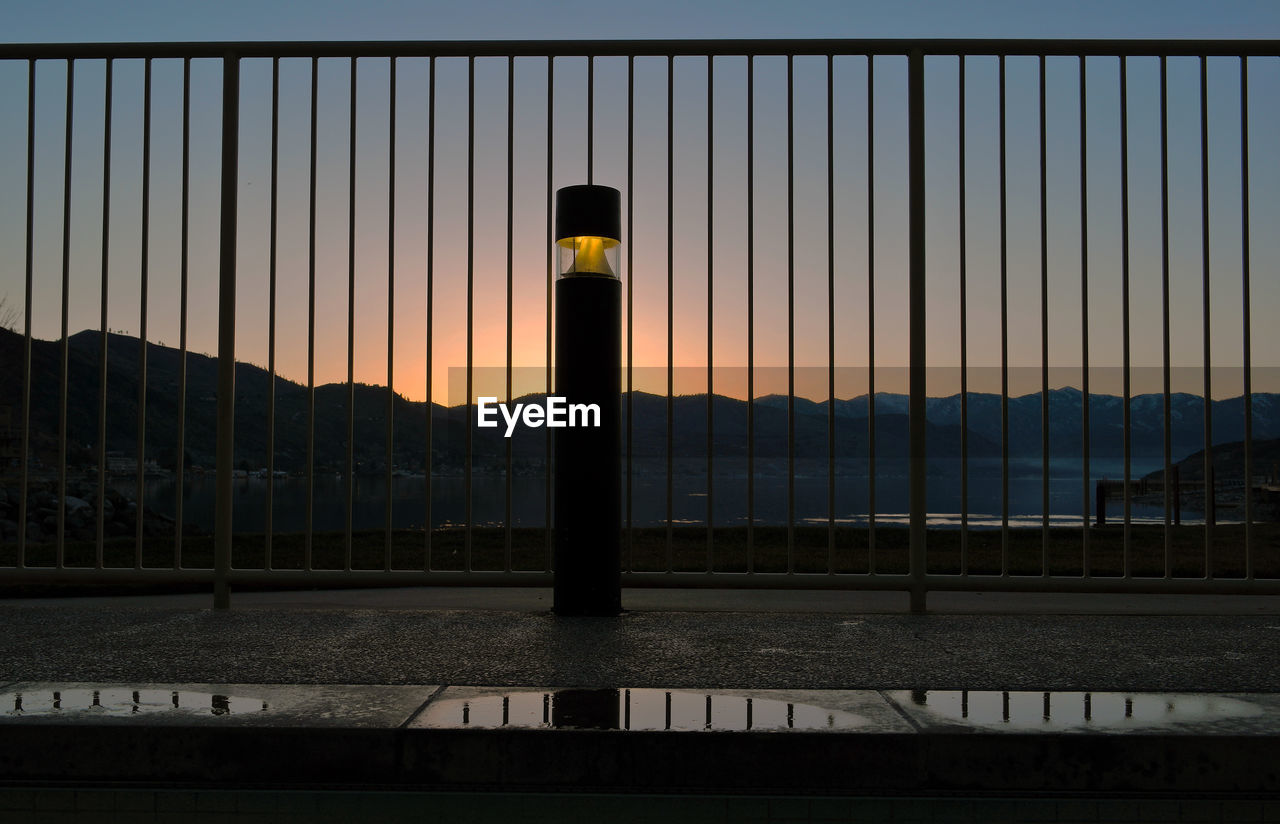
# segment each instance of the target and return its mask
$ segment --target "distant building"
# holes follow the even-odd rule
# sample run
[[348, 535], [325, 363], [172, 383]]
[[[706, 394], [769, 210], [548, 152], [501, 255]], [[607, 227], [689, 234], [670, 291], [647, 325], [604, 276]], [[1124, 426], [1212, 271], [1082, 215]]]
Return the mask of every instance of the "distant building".
[[[106, 466], [108, 474], [115, 475], [136, 475], [138, 467], [136, 457], [126, 456], [119, 452], [107, 452], [106, 457]], [[164, 474], [156, 460], [150, 459], [144, 462], [144, 474], [151, 475]]]

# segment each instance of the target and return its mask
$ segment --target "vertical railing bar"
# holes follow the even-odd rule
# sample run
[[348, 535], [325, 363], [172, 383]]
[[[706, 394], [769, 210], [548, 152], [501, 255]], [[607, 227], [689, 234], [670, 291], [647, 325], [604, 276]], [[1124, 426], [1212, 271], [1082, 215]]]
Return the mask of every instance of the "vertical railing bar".
[[[546, 195], [546, 289], [545, 393], [549, 396], [553, 388], [552, 364], [553, 360], [553, 281], [555, 276], [553, 256], [554, 239], [553, 224], [554, 75], [554, 55], [547, 55], [547, 120]], [[552, 572], [553, 562], [552, 530], [553, 463], [551, 431], [549, 427], [545, 431], [545, 510], [544, 514], [545, 534], [545, 571]]]
[[827, 55], [827, 156], [828, 185], [827, 198], [828, 282], [828, 412], [827, 416], [828, 436], [828, 473], [827, 496], [828, 522], [827, 572], [832, 575], [835, 571], [835, 419], [835, 294], [834, 191], [834, 128], [833, 55]]
[[264, 568], [270, 570], [273, 566], [273, 524], [274, 472], [275, 384], [277, 268], [279, 114], [279, 57], [272, 57], [271, 177], [269, 239], [268, 377], [266, 454], [267, 462], [267, 475], [264, 529]]
[[1080, 226], [1081, 260], [1082, 383], [1081, 390], [1082, 416], [1082, 531], [1083, 575], [1088, 578], [1091, 573], [1091, 553], [1090, 530], [1091, 501], [1089, 496], [1091, 439], [1090, 419], [1089, 326], [1087, 193], [1087, 107], [1086, 58], [1082, 55], [1079, 59], [1080, 149]]
[[968, 395], [967, 252], [967, 214], [966, 175], [967, 161], [966, 138], [966, 55], [959, 55], [958, 148], [959, 165], [958, 176], [959, 195], [958, 199], [959, 239], [960, 384], [961, 446], [961, 528], [960, 535], [961, 575], [968, 575], [968, 544], [969, 532], [968, 515]]
[[1041, 576], [1049, 576], [1050, 514], [1049, 481], [1050, 474], [1049, 431], [1049, 354], [1048, 261], [1047, 240], [1048, 234], [1047, 203], [1046, 58], [1042, 53], [1038, 59], [1039, 79], [1039, 147], [1040, 223], [1041, 357], [1041, 450], [1042, 454], [1041, 513]]
[[793, 102], [794, 98], [793, 55], [787, 54], [787, 215], [788, 255], [787, 259], [788, 357], [787, 439], [788, 445], [787, 530], [787, 574], [794, 573], [795, 551], [795, 449], [794, 402], [795, 396], [794, 317], [794, 131]]
[[754, 509], [755, 499], [754, 480], [755, 425], [754, 410], [755, 406], [754, 385], [754, 59], [754, 55], [747, 55], [747, 167], [746, 171], [747, 221], [746, 233], [747, 251], [747, 420], [747, 573], [754, 573], [754, 530], [755, 526]]
[[876, 462], [875, 317], [875, 201], [874, 178], [874, 55], [867, 54], [867, 294], [868, 380], [868, 573], [874, 575], [876, 571], [876, 522], [877, 506], [876, 483]]
[[385, 481], [386, 485], [385, 518], [384, 571], [392, 570], [394, 454], [394, 410], [395, 400], [394, 381], [395, 233], [396, 192], [397, 58], [393, 56], [389, 60], [388, 217], [387, 258], [388, 280], [387, 315], [387, 387], [385, 420], [386, 452]]
[[1007, 290], [1008, 270], [1007, 215], [1006, 88], [1005, 55], [998, 56], [998, 104], [999, 154], [1000, 316], [1001, 350], [1001, 552], [1000, 573], [1002, 577], [1009, 575], [1009, 438], [1008, 407], [1008, 321]]
[[667, 382], [666, 417], [666, 572], [673, 572], [673, 494], [672, 490], [673, 450], [673, 247], [673, 152], [674, 140], [673, 129], [674, 57], [668, 54], [667, 59]]
[[[29, 461], [31, 382], [33, 271], [34, 206], [35, 69], [36, 62], [32, 57], [28, 62], [28, 101], [27, 124], [25, 263], [22, 425], [20, 464], [19, 516], [17, 568], [26, 568], [26, 559]], [[103, 507], [99, 504], [99, 514]]]
[[350, 57], [349, 150], [348, 229], [348, 273], [347, 380], [346, 463], [345, 482], [346, 488], [344, 540], [344, 571], [352, 570], [353, 540], [354, 463], [354, 346], [355, 324], [355, 256], [357, 149], [357, 67], [358, 57]]
[[308, 288], [307, 440], [306, 457], [306, 508], [304, 547], [304, 570], [311, 571], [313, 563], [313, 537], [315, 430], [315, 385], [314, 376], [315, 354], [315, 319], [316, 229], [317, 147], [318, 59], [313, 57], [311, 62], [309, 189]]
[[1163, 360], [1163, 448], [1164, 466], [1163, 470], [1164, 514], [1164, 578], [1170, 578], [1172, 574], [1172, 540], [1171, 507], [1172, 503], [1171, 414], [1170, 328], [1169, 307], [1170, 290], [1169, 277], [1169, 223], [1168, 168], [1167, 56], [1160, 55], [1160, 127], [1162, 251], [1162, 315], [1163, 319], [1162, 338]]
[[[507, 125], [507, 149], [506, 272], [506, 372], [505, 401], [510, 402], [513, 398], [513, 241], [514, 117], [514, 57], [509, 55], [507, 59], [508, 66]], [[504, 532], [504, 571], [512, 572], [512, 489], [513, 455], [511, 439], [507, 438], [505, 447]]]
[[[514, 57], [509, 55], [507, 59], [508, 66], [507, 137], [507, 233], [506, 241], [507, 253], [506, 310], [506, 383], [505, 390], [506, 400], [511, 401], [513, 392], [512, 369], [513, 343], [513, 225], [514, 99]], [[505, 459], [504, 522], [504, 571], [510, 572], [512, 568], [512, 446], [510, 439], [506, 439]]]
[[147, 375], [147, 336], [149, 277], [150, 179], [152, 58], [145, 58], [144, 66], [141, 237], [140, 264], [140, 313], [136, 472], [135, 563], [135, 569], [142, 569], [143, 563], [145, 480], [145, 451]]
[[587, 185], [593, 184], [594, 158], [594, 67], [595, 55], [588, 56], [587, 75]]
[[464, 482], [465, 525], [464, 548], [464, 571], [472, 571], [473, 515], [473, 496], [472, 483], [474, 454], [472, 397], [473, 393], [474, 307], [474, 214], [475, 128], [474, 124], [475, 96], [475, 56], [468, 56], [468, 116], [467, 273], [466, 296], [466, 412]]
[[633, 482], [633, 286], [634, 278], [633, 260], [634, 238], [633, 226], [634, 150], [634, 56], [628, 55], [627, 127], [628, 131], [627, 156], [627, 308], [627, 398], [626, 465], [626, 524], [627, 570], [634, 571]]
[[1245, 477], [1245, 577], [1250, 580], [1254, 579], [1253, 564], [1253, 458], [1252, 454], [1253, 426], [1251, 363], [1250, 253], [1248, 135], [1248, 57], [1240, 56], [1241, 131], [1241, 171], [1242, 317]]
[[433, 310], [434, 288], [434, 193], [436, 114], [435, 98], [436, 84], [436, 56], [429, 57], [428, 114], [429, 118], [427, 170], [427, 219], [425, 335], [425, 396], [426, 402], [424, 492], [424, 570], [431, 571], [433, 523], [432, 517], [433, 471], [433, 428], [434, 416], [433, 393]]
[[[185, 422], [187, 375], [187, 339], [189, 268], [188, 256], [189, 248], [190, 134], [190, 57], [183, 61], [183, 94], [181, 222], [180, 235], [180, 353], [177, 408], [178, 428], [176, 493], [175, 498], [175, 534], [174, 569], [181, 568], [182, 541], [184, 524], [183, 503], [186, 463], [185, 436]], [[105, 429], [102, 437], [105, 444]]]
[[713, 107], [714, 57], [708, 54], [707, 59], [707, 407], [706, 470], [707, 474], [706, 489], [706, 533], [707, 572], [714, 572], [714, 533], [713, 514], [714, 484], [713, 469], [714, 465], [713, 444], [713, 285], [713, 237], [714, 215], [713, 182], [714, 155], [713, 150]]
[[1207, 56], [1199, 57], [1200, 80], [1201, 198], [1202, 222], [1203, 364], [1205, 526], [1204, 538], [1205, 566], [1204, 579], [1214, 578], [1212, 562], [1214, 529], [1216, 517], [1216, 477], [1213, 464], [1213, 438], [1211, 380], [1211, 344], [1210, 333], [1211, 319], [1209, 197], [1209, 172], [1207, 86]]
[[229, 52], [223, 56], [219, 255], [217, 434], [216, 449], [216, 485], [214, 567], [214, 609], [221, 610], [230, 608], [230, 590], [228, 578], [232, 564], [234, 424], [235, 378], [236, 264], [238, 189], [238, 149], [240, 90], [239, 55]]
[[[113, 76], [114, 60], [109, 58], [105, 61], [104, 90], [103, 185], [102, 206], [100, 325], [98, 423], [97, 452], [98, 481], [96, 495], [95, 568], [102, 569], [104, 565], [105, 533], [106, 449], [107, 385], [107, 355], [109, 336], [108, 322], [111, 155]], [[182, 472], [179, 468], [177, 479], [178, 495], [176, 505], [177, 540], [181, 540], [181, 508]], [[179, 398], [179, 457], [181, 460], [182, 417], [183, 405]], [[180, 545], [176, 545], [174, 564], [178, 568]], [[185, 374], [180, 368], [180, 390], [184, 385]], [[184, 106], [186, 94], [184, 81]], [[178, 467], [184, 464], [179, 460]]]
[[927, 360], [926, 293], [927, 287], [926, 246], [926, 139], [925, 57], [921, 49], [908, 53], [908, 242], [909, 246], [908, 289], [909, 317], [909, 537], [910, 609], [912, 614], [923, 614], [926, 609], [927, 590], [925, 579], [927, 563]]
[[[68, 304], [69, 299], [71, 190], [73, 138], [74, 60], [68, 58], [67, 64], [64, 163], [64, 179], [62, 229], [61, 320], [60, 384], [59, 397], [59, 441], [58, 496], [56, 520], [56, 565], [60, 570], [65, 564], [65, 532], [67, 433], [69, 366]], [[141, 521], [142, 501], [139, 497], [137, 520]]]
[[1123, 576], [1127, 578], [1131, 576], [1132, 474], [1131, 462], [1132, 442], [1132, 428], [1131, 405], [1132, 396], [1131, 373], [1130, 273], [1129, 234], [1128, 140], [1127, 58], [1122, 56], [1119, 60], [1120, 71], [1121, 213], [1123, 382], [1124, 518], [1124, 531], [1122, 545]]

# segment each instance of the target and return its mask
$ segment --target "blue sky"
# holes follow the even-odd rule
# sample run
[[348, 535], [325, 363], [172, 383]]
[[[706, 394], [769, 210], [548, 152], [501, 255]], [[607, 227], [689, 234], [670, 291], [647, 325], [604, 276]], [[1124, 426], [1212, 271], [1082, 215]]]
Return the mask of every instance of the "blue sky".
[[[524, 0], [313, 2], [50, 1], [10, 5], [0, 36], [12, 42], [267, 40], [932, 37], [1229, 38], [1280, 37], [1280, 3], [1260, 2], [771, 2], [531, 2]], [[1049, 342], [1054, 386], [1077, 382], [1081, 355], [1078, 61], [1066, 56], [1048, 64]], [[675, 62], [675, 364], [705, 369], [707, 329], [706, 60], [683, 57]], [[827, 362], [825, 62], [819, 57], [796, 57], [796, 364], [817, 376], [805, 393], [824, 393]], [[1089, 329], [1096, 390], [1119, 393], [1119, 233], [1118, 60], [1089, 59]], [[1008, 59], [1010, 359], [1019, 376], [1014, 394], [1039, 387], [1040, 293], [1037, 85], [1035, 58]], [[1198, 391], [1202, 358], [1198, 75], [1195, 57], [1170, 59], [1171, 304], [1175, 390]], [[386, 382], [388, 61], [364, 58], [360, 63], [355, 370], [358, 381]], [[666, 60], [636, 60], [635, 362], [666, 378]], [[836, 365], [858, 369], [866, 363], [866, 59], [855, 55], [835, 60]], [[967, 63], [969, 366], [985, 370], [979, 390], [998, 390], [999, 345], [995, 58], [975, 57]], [[399, 61], [394, 385], [413, 398], [423, 397], [426, 61]], [[725, 56], [715, 68], [715, 368], [741, 369], [745, 362], [745, 59]], [[785, 61], [763, 56], [756, 61], [755, 365], [787, 364], [785, 198], [767, 196], [786, 189]], [[545, 357], [545, 59], [529, 57], [516, 67], [514, 363], [536, 368]], [[1214, 395], [1239, 394], [1240, 328], [1239, 68], [1234, 57], [1209, 62], [1214, 367], [1229, 370]], [[1160, 243], [1156, 60], [1139, 57], [1129, 66], [1134, 391], [1160, 388]], [[348, 63], [330, 59], [320, 63], [319, 326], [316, 344], [317, 382], [346, 380]], [[892, 56], [876, 60], [876, 367], [893, 370], [905, 364], [904, 108], [905, 60]], [[439, 63], [437, 196], [433, 335], [439, 390], [464, 338], [466, 157], [466, 61], [454, 58]], [[958, 366], [956, 60], [939, 56], [927, 67], [930, 249], [930, 366]], [[1279, 129], [1280, 63], [1263, 57], [1250, 63], [1254, 366], [1257, 391], [1280, 389], [1280, 329], [1261, 321], [1280, 304], [1280, 237], [1264, 229], [1280, 218], [1280, 160], [1267, 136]], [[242, 65], [238, 357], [266, 364], [270, 61]], [[138, 333], [142, 61], [120, 60], [114, 69], [109, 327]], [[180, 60], [155, 62], [148, 338], [176, 343]], [[85, 60], [77, 66], [70, 280], [70, 332], [98, 327], [103, 63]], [[65, 65], [50, 59], [37, 67], [35, 335], [59, 336]], [[219, 76], [213, 60], [192, 65], [192, 306], [211, 304], [216, 256]], [[305, 294], [308, 60], [281, 61], [281, 294]], [[501, 57], [476, 61], [477, 215], [505, 212], [506, 62]], [[596, 181], [624, 188], [626, 60], [601, 58], [596, 62]], [[564, 56], [556, 60], [555, 186], [583, 182], [585, 59]], [[505, 238], [486, 236], [481, 218], [475, 269], [482, 310], [476, 314], [476, 365], [503, 365]], [[0, 64], [0, 191], [25, 188], [26, 63]], [[305, 306], [286, 300], [279, 310], [278, 369], [289, 378], [306, 380]], [[23, 248], [24, 203], [0, 200], [0, 248]], [[214, 314], [192, 313], [191, 348], [214, 351]], [[22, 294], [21, 269], [0, 265], [0, 296]], [[955, 392], [954, 381], [941, 381], [930, 394]], [[858, 393], [862, 380], [852, 378], [840, 397]]]
[[45, 0], [24, 4], [9, 0], [2, 37], [9, 42], [191, 40], [432, 39], [754, 37], [1155, 37], [1159, 38], [1274, 37], [1280, 34], [1280, 4], [1261, 0], [1220, 0], [1210, 3], [1193, 0], [1076, 0], [1072, 2], [1040, 2], [1036, 0], [908, 0], [842, 3], [837, 0], [646, 0], [642, 2], [535, 2], [531, 0], [468, 0], [448, 2], [409, 0], [227, 0], [215, 2], [184, 0]]

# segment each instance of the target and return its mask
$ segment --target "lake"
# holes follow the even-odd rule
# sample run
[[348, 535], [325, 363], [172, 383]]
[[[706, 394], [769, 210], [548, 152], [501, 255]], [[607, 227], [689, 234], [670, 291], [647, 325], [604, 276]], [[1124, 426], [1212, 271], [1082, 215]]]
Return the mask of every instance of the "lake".
[[[383, 527], [388, 491], [392, 499], [392, 521], [395, 528], [422, 528], [425, 521], [426, 477], [395, 477], [389, 486], [381, 475], [356, 477], [352, 507], [353, 529]], [[702, 525], [706, 522], [708, 494], [705, 460], [681, 458], [672, 461], [672, 519], [675, 524]], [[713, 522], [720, 527], [747, 523], [747, 469], [745, 459], [727, 458], [716, 461], [711, 493]], [[666, 465], [663, 459], [646, 459], [633, 464], [632, 521], [636, 526], [658, 526], [666, 524]], [[969, 461], [969, 524], [977, 529], [1001, 525], [1001, 466], [998, 458]], [[961, 509], [959, 461], [931, 459], [926, 508], [930, 527], [959, 526]], [[1039, 526], [1043, 470], [1038, 460], [1009, 461], [1010, 524], [1017, 526]], [[1049, 471], [1049, 509], [1053, 525], [1078, 526], [1083, 508], [1080, 460], [1054, 460]], [[785, 525], [788, 514], [788, 486], [786, 460], [770, 459], [756, 461], [755, 523]], [[837, 461], [835, 512], [839, 524], [866, 524], [870, 486], [865, 458]], [[909, 497], [907, 460], [878, 460], [876, 470], [876, 523], [906, 525]], [[828, 517], [826, 461], [797, 461], [794, 484], [796, 523], [825, 523]], [[273, 527], [276, 532], [305, 531], [307, 484], [303, 478], [278, 478], [273, 483]], [[346, 482], [341, 476], [317, 476], [314, 483], [313, 529], [333, 532], [345, 528]], [[236, 531], [257, 532], [265, 528], [268, 479], [250, 478], [235, 480], [233, 514]], [[464, 479], [457, 476], [433, 476], [431, 484], [431, 526], [436, 527], [466, 523]], [[545, 524], [546, 484], [542, 477], [512, 478], [512, 526], [535, 527]], [[504, 521], [506, 479], [477, 474], [472, 481], [473, 524], [498, 526]], [[214, 521], [215, 485], [213, 476], [188, 478], [183, 487], [184, 520], [210, 531]], [[177, 483], [172, 479], [146, 481], [147, 508], [173, 516]], [[1095, 481], [1123, 477], [1122, 461], [1091, 461], [1088, 503], [1092, 508]], [[1162, 507], [1133, 505], [1135, 522], [1163, 522]], [[1159, 463], [1133, 461], [1132, 478], [1161, 467]], [[1109, 518], [1121, 518], [1120, 501], [1108, 502]], [[1184, 521], [1201, 516], [1183, 507]]]

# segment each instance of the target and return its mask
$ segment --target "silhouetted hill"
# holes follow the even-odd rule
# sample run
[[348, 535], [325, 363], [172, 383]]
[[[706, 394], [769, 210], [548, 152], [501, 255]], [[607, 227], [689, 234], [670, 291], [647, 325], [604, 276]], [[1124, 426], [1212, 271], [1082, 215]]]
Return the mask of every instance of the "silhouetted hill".
[[[1215, 480], [1219, 484], [1226, 480], [1236, 480], [1244, 477], [1245, 453], [1243, 441], [1215, 445], [1213, 452], [1213, 465]], [[1254, 439], [1252, 445], [1254, 475], [1271, 477], [1280, 463], [1280, 439]], [[1198, 482], [1204, 480], [1204, 450], [1200, 449], [1177, 462], [1179, 480]], [[1150, 479], [1159, 480], [1163, 478], [1163, 468], [1144, 476]]]
[[[67, 427], [70, 463], [95, 463], [98, 433], [100, 333], [86, 330], [69, 338]], [[146, 456], [169, 468], [177, 465], [178, 395], [181, 355], [178, 349], [147, 343]], [[107, 337], [107, 392], [106, 449], [131, 457], [136, 453], [140, 347], [137, 338], [110, 333]], [[191, 464], [213, 466], [216, 439], [217, 359], [188, 351], [185, 421], [185, 448]], [[61, 342], [33, 340], [31, 413], [33, 453], [46, 462], [56, 461], [62, 353]], [[265, 465], [269, 372], [252, 364], [236, 363], [235, 458], [255, 468]], [[306, 457], [307, 387], [276, 377], [276, 466], [284, 471], [303, 468]], [[345, 467], [347, 386], [329, 384], [315, 389], [315, 436], [316, 466], [326, 468]], [[359, 384], [354, 387], [356, 458], [364, 462], [385, 455], [385, 389]], [[425, 455], [426, 405], [395, 397], [396, 438], [395, 460], [408, 466]], [[23, 336], [0, 329], [0, 392], [11, 401], [16, 424], [22, 396]], [[447, 410], [435, 404], [433, 411], [440, 433], [433, 436], [443, 459], [450, 453], [445, 436]]]

